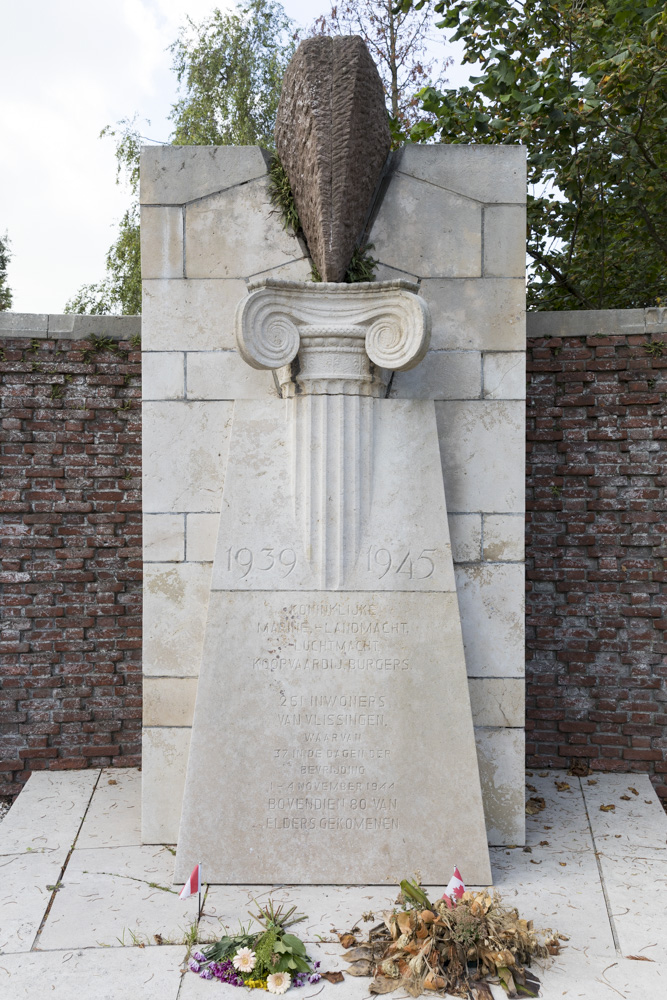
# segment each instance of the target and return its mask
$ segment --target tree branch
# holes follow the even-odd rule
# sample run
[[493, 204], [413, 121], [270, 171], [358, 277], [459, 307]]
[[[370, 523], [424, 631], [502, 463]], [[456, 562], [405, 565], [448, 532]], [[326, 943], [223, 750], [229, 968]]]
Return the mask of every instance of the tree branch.
[[527, 247], [527, 253], [535, 260], [548, 270], [551, 275], [556, 279], [557, 283], [566, 289], [588, 309], [594, 309], [595, 307], [576, 287], [573, 283], [540, 252]]

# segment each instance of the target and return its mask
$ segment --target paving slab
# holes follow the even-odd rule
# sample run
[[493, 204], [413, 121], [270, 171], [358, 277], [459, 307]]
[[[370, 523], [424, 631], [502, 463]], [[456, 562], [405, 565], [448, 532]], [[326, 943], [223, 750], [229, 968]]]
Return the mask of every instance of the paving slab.
[[[0, 857], [0, 954], [30, 951], [53, 892], [46, 887], [57, 885], [63, 863], [55, 852], [42, 853], [38, 852], [32, 854], [20, 854]], [[0, 998], [4, 996], [0, 985]]]
[[187, 930], [197, 918], [197, 898], [180, 900], [172, 884], [174, 856], [167, 848], [151, 846], [74, 850], [63, 879], [64, 887], [58, 892], [37, 946], [41, 950], [69, 948], [122, 947], [137, 941], [143, 944], [156, 945], [155, 935], [172, 944], [181, 943]]
[[66, 950], [5, 956], [0, 957], [0, 996], [5, 1000], [70, 1000], [74, 997], [99, 1000], [176, 1000], [181, 980], [180, 966], [186, 950], [180, 946], [176, 947], [78, 950]]
[[135, 768], [126, 769], [103, 769], [77, 841], [77, 848], [108, 848], [124, 846], [139, 846], [141, 842], [141, 772]]
[[[644, 850], [650, 848], [667, 856], [667, 817], [647, 775], [615, 774], [582, 779], [582, 787], [596, 848], [600, 850], [610, 849], [617, 853], [627, 848]], [[606, 810], [600, 807], [612, 805], [614, 809]]]
[[[334, 937], [336, 931], [345, 932], [361, 919], [362, 914], [370, 911], [377, 915], [379, 921], [382, 910], [392, 907], [398, 891], [397, 887], [375, 886], [362, 887], [356, 886], [209, 886], [199, 930], [207, 934], [219, 932], [221, 926], [237, 928], [239, 920], [247, 923], [249, 910], [254, 911], [253, 899], [263, 905], [270, 897], [275, 903], [288, 902], [296, 906], [299, 913], [307, 914], [308, 919], [296, 927], [296, 932], [304, 941], [316, 943]], [[444, 890], [440, 888], [432, 890], [440, 896]]]
[[63, 862], [78, 832], [99, 775], [99, 768], [82, 771], [70, 772], [45, 771], [33, 772], [0, 827], [0, 855], [12, 855], [37, 851], [51, 851], [60, 853]]
[[[0, 997], [4, 1000], [69, 1000], [76, 991], [95, 1000], [197, 1000], [231, 993], [233, 988], [210, 983], [180, 969], [187, 950], [181, 945], [157, 946], [154, 934], [176, 941], [196, 918], [197, 898], [179, 901], [173, 881], [174, 856], [168, 848], [138, 846], [138, 795], [140, 775], [136, 770], [105, 770], [90, 801], [98, 771], [33, 775], [0, 827], [0, 849], [18, 848], [0, 857]], [[542, 1000], [660, 1000], [667, 995], [667, 823], [648, 778], [632, 775], [597, 775], [579, 780], [560, 771], [528, 774], [526, 796], [544, 798], [545, 808], [527, 819], [527, 842], [531, 850], [498, 848], [492, 850], [493, 883], [505, 899], [539, 927], [551, 927], [569, 936], [561, 955], [536, 971], [542, 982]], [[312, 957], [330, 971], [345, 967], [335, 931], [347, 930], [370, 910], [376, 919], [392, 905], [398, 890], [392, 886], [209, 886], [199, 940], [219, 935], [222, 925], [236, 929], [254, 900], [288, 901], [309, 917], [298, 929]], [[294, 994], [296, 1000], [361, 1000], [368, 997], [369, 980], [346, 977], [342, 984], [308, 986]], [[89, 808], [42, 930], [36, 938], [57, 881], [90, 799]], [[505, 998], [500, 987], [492, 987], [494, 1000]], [[431, 895], [441, 895], [443, 887], [428, 887]], [[602, 812], [598, 806], [612, 803], [616, 809]]]

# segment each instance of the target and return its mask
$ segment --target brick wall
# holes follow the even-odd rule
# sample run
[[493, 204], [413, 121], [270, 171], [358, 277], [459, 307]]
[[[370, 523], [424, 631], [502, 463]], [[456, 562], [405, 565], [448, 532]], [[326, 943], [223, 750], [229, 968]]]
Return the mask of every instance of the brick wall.
[[[649, 772], [663, 798], [667, 796], [667, 596], [663, 561], [667, 553], [665, 425], [667, 386], [667, 318], [663, 310], [529, 315], [527, 483], [527, 750], [529, 767], [561, 767], [580, 757], [595, 769]], [[140, 422], [140, 357], [129, 338], [139, 336], [139, 318], [5, 317], [0, 318], [2, 406], [2, 636], [0, 667], [0, 795], [16, 793], [32, 769], [138, 764], [141, 703]], [[112, 338], [114, 350], [97, 350], [88, 335]]]
[[539, 314], [529, 319], [528, 357], [527, 496], [527, 763], [534, 767], [562, 767], [576, 757], [587, 761], [594, 770], [648, 772], [663, 799], [667, 797], [667, 592], [664, 562], [667, 551], [667, 427], [667, 317], [664, 310], [630, 310], [620, 313]]
[[0, 316], [5, 327], [0, 340], [0, 376], [2, 380], [0, 514], [2, 521], [0, 688], [0, 795], [16, 794], [32, 770], [139, 764], [140, 760], [141, 689], [141, 555], [140, 354], [138, 349], [139, 318]]

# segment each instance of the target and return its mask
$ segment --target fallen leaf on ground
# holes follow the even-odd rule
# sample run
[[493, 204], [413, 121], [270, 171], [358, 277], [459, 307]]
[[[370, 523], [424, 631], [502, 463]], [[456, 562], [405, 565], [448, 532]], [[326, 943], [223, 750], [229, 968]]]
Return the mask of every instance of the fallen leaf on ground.
[[565, 867], [563, 866], [567, 866], [567, 863], [563, 862], [559, 862], [559, 865]]
[[631, 801], [631, 797], [627, 795], [621, 795], [620, 798], [625, 801]]
[[525, 787], [530, 791], [536, 793], [537, 793], [537, 788], [531, 784], [527, 783], [526, 783]]
[[543, 862], [540, 860], [531, 859], [530, 863], [537, 865], [541, 864]]
[[650, 962], [656, 961], [646, 956], [638, 955], [627, 955], [626, 959], [630, 960]]
[[357, 977], [367, 977], [372, 975], [373, 971], [373, 965], [372, 961], [366, 960], [353, 961], [347, 970], [348, 974], [349, 975]]
[[548, 776], [548, 771], [538, 772], [538, 776], [543, 778]]
[[326, 972], [321, 974], [321, 978], [325, 979], [331, 983], [335, 984], [343, 981], [343, 973], [339, 971], [334, 972]]
[[386, 994], [394, 991], [400, 986], [400, 980], [396, 979], [392, 979], [382, 976], [378, 976], [372, 980], [369, 986], [369, 992], [373, 994]]
[[115, 785], [117, 784], [117, 780], [115, 779], [109, 779], [108, 781], [108, 785]]
[[566, 782], [560, 782], [556, 781], [555, 784], [558, 791], [565, 791], [570, 790], [570, 785]]
[[531, 796], [526, 803], [525, 811], [527, 815], [534, 815], [545, 809], [546, 805], [544, 798], [535, 796]]
[[348, 949], [354, 947], [357, 943], [356, 937], [350, 933], [346, 933], [341, 935], [339, 933], [339, 939], [341, 944], [343, 948]]
[[644, 800], [645, 804], [649, 804], [650, 805], [652, 804], [652, 800]]
[[541, 841], [540, 840], [539, 846], [544, 846], [542, 847], [549, 846], [549, 842], [545, 840]]
[[494, 1000], [490, 987], [485, 983], [479, 983], [472, 985], [471, 989], [473, 1000]]
[[628, 786], [628, 790], [634, 794], [636, 796], [640, 795], [639, 794], [636, 788], [632, 787], [633, 786]]
[[595, 779], [591, 779], [587, 781], [588, 786], [589, 785], [595, 785], [597, 784], [597, 780]]
[[615, 805], [613, 804], [608, 804], [604, 805], [600, 805], [600, 811], [608, 812], [610, 811], [614, 811], [615, 809]]
[[590, 775], [592, 771], [588, 763], [582, 760], [573, 760], [567, 772], [568, 775], [582, 777]]

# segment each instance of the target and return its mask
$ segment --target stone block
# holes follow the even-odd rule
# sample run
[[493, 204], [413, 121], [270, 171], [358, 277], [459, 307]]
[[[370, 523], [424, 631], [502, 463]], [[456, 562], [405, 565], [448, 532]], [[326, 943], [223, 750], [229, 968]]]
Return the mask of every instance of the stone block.
[[469, 677], [524, 677], [524, 568], [522, 564], [474, 565], [459, 565], [456, 569], [457, 591], [461, 616], [467, 670]]
[[482, 524], [482, 515], [477, 513], [465, 514], [453, 514], [449, 513], [448, 517], [453, 559], [455, 563], [477, 562], [481, 560]]
[[507, 401], [435, 401], [439, 433], [440, 447], [448, 510], [453, 513], [482, 511], [504, 513], [523, 513], [524, 505], [525, 476], [523, 450], [525, 446], [525, 408], [523, 402]]
[[523, 206], [500, 205], [484, 207], [484, 230], [483, 275], [487, 277], [515, 277], [524, 278], [526, 263], [526, 210]]
[[408, 144], [395, 154], [394, 169], [400, 172], [484, 203], [509, 203], [526, 204], [526, 149], [522, 146], [495, 146], [475, 144], [432, 144], [426, 145]]
[[425, 277], [481, 277], [481, 208], [478, 203], [402, 174], [393, 174], [372, 227], [369, 241], [374, 244], [373, 254], [382, 264]]
[[187, 395], [189, 399], [232, 400], [236, 399], [277, 398], [279, 394], [277, 389], [272, 371], [254, 369], [245, 363], [237, 351], [226, 351], [209, 352], [188, 352], [187, 357]]
[[144, 677], [143, 686], [143, 725], [147, 727], [191, 727], [197, 686], [197, 678]]
[[178, 562], [183, 561], [185, 554], [185, 523], [183, 514], [144, 514], [143, 521], [143, 557], [145, 562]]
[[0, 311], [0, 332], [6, 335], [19, 336], [29, 336], [34, 335], [44, 337], [48, 329], [49, 315], [32, 313], [28, 314], [8, 311]]
[[[405, 271], [394, 268], [382, 263], [377, 263], [375, 271], [375, 281], [404, 280], [414, 283], [420, 282], [418, 276]], [[371, 255], [375, 252], [371, 250]]]
[[185, 215], [185, 272], [189, 279], [229, 278], [244, 278], [303, 257], [303, 252], [297, 238], [284, 228], [275, 207], [271, 202], [268, 180], [263, 178], [242, 186], [204, 198], [187, 207]]
[[201, 657], [212, 567], [204, 563], [185, 563], [177, 565], [146, 564], [144, 572], [144, 609], [143, 670], [145, 676], [197, 676]]
[[238, 280], [209, 280], [156, 279], [143, 282], [142, 347], [147, 351], [235, 349], [234, 318], [238, 303], [247, 294], [245, 282]]
[[147, 727], [143, 729], [142, 746], [142, 844], [173, 844], [177, 842], [190, 739], [190, 729], [178, 727]]
[[185, 373], [185, 355], [181, 352], [176, 351], [158, 352], [151, 352], [143, 351], [142, 356], [142, 396], [144, 400], [182, 399], [184, 395]]
[[523, 845], [525, 841], [525, 799], [524, 784], [525, 762], [525, 735], [523, 729], [504, 728], [492, 729], [477, 729], [475, 733], [488, 841], [492, 846], [513, 845]]
[[312, 277], [311, 265], [310, 258], [305, 254], [300, 258], [278, 266], [261, 271], [249, 276], [252, 281], [270, 277], [293, 281], [310, 281]]
[[431, 349], [473, 349], [507, 351], [525, 351], [525, 282], [518, 279], [428, 279], [421, 282], [420, 292], [430, 307], [432, 319]]
[[141, 271], [143, 279], [158, 279], [183, 278], [184, 271], [183, 210], [179, 207], [143, 206], [141, 210], [140, 226], [141, 246]]
[[143, 403], [143, 510], [148, 513], [171, 513], [190, 511], [219, 511], [229, 439], [233, 403], [227, 401], [185, 402], [166, 401]]
[[493, 399], [525, 399], [526, 393], [525, 354], [521, 352], [485, 352], [483, 356], [483, 364], [484, 398]]
[[525, 554], [525, 519], [522, 514], [510, 515], [484, 514], [483, 519], [483, 560], [494, 562], [523, 561]]
[[436, 399], [462, 399], [479, 398], [481, 394], [481, 354], [476, 351], [430, 351], [422, 363], [411, 370], [395, 373], [391, 382], [389, 398]]
[[263, 176], [267, 173], [267, 155], [259, 146], [166, 146], [142, 147], [140, 166], [141, 181], [140, 196], [142, 205], [180, 205]]
[[220, 518], [218, 513], [193, 513], [187, 515], [186, 530], [187, 560], [197, 562], [212, 562], [214, 557]]
[[559, 310], [551, 312], [531, 312], [527, 314], [527, 337], [536, 337], [593, 336], [598, 333], [606, 335], [637, 333], [643, 334], [646, 330], [646, 315], [651, 310], [637, 309], [611, 309], [607, 310]]
[[468, 678], [474, 726], [479, 727], [503, 727], [518, 728], [523, 727], [525, 719], [525, 682], [523, 678]]
[[60, 338], [76, 341], [86, 339], [92, 334], [98, 337], [109, 337], [118, 341], [123, 340], [128, 341], [134, 337], [141, 336], [141, 328], [142, 318], [139, 314], [135, 316], [127, 315], [123, 316], [111, 315], [103, 316], [79, 314], [49, 314], [48, 319], [48, 336], [56, 335]]

